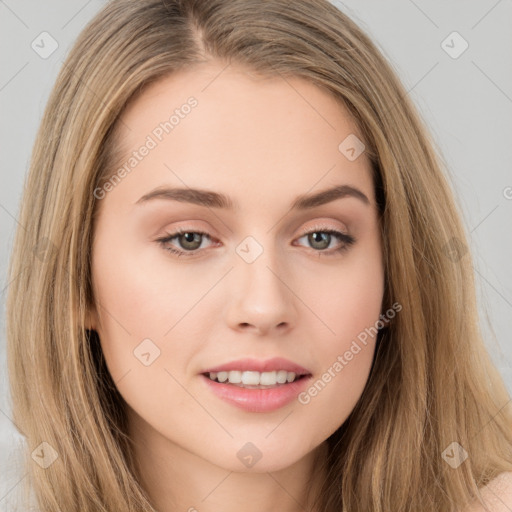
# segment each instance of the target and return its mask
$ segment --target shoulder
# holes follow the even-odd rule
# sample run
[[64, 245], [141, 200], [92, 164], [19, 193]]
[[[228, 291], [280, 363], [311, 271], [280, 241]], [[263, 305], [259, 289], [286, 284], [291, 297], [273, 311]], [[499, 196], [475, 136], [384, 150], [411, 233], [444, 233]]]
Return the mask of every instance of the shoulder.
[[487, 508], [483, 507], [479, 502], [475, 502], [468, 508], [462, 512], [485, 512], [489, 511], [496, 512], [510, 512], [512, 509], [512, 472], [503, 472], [486, 486], [481, 489], [481, 496]]

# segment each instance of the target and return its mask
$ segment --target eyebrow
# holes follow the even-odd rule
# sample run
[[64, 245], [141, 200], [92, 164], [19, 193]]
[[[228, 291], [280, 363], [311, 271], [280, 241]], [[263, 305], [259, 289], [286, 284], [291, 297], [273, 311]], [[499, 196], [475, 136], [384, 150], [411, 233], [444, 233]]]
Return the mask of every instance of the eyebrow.
[[[229, 197], [223, 194], [209, 190], [188, 188], [179, 188], [159, 187], [140, 197], [135, 204], [143, 204], [156, 199], [160, 199], [171, 200], [193, 204], [210, 208], [217, 208], [233, 210], [236, 205]], [[298, 196], [291, 204], [291, 209], [296, 210], [306, 210], [314, 208], [342, 198], [353, 197], [360, 200], [366, 205], [371, 205], [368, 197], [360, 190], [350, 185], [340, 185], [312, 194], [306, 194]]]

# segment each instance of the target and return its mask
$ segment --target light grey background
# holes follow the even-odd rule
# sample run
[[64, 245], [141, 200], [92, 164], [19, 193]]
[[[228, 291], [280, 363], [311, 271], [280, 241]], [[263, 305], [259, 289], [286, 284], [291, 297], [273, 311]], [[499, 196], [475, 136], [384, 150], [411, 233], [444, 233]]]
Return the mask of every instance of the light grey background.
[[[491, 354], [512, 393], [512, 29], [512, 0], [348, 0], [334, 3], [356, 21], [374, 40], [394, 66], [427, 123], [450, 170], [450, 177], [464, 215], [474, 257], [481, 319]], [[106, 2], [98, 0], [47, 1], [23, 0], [0, 0], [0, 104], [1, 110], [0, 125], [1, 155], [0, 230], [2, 242], [0, 253], [1, 302], [0, 365], [0, 510], [10, 510], [9, 504], [23, 475], [16, 467], [18, 447], [22, 439], [11, 423], [5, 359], [5, 297], [9, 285], [6, 272], [23, 184], [36, 131], [51, 88], [68, 50], [82, 28]], [[48, 32], [59, 46], [49, 57], [43, 58], [30, 46], [39, 44], [39, 52], [51, 50], [51, 39], [41, 32]], [[459, 57], [453, 58], [463, 47], [464, 39], [469, 46]], [[462, 37], [450, 35], [455, 31]]]

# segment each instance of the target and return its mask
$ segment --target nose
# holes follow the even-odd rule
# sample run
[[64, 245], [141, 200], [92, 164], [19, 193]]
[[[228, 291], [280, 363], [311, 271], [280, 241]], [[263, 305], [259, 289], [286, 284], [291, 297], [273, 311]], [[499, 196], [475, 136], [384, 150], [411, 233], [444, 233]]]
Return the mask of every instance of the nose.
[[270, 256], [270, 251], [266, 250], [254, 261], [250, 264], [242, 260], [236, 262], [235, 268], [229, 277], [228, 292], [229, 297], [225, 310], [226, 322], [234, 330], [251, 332], [257, 335], [281, 335], [291, 329], [295, 324], [297, 316], [297, 299], [293, 292], [293, 282], [289, 272], [283, 270], [283, 266], [278, 265], [276, 259]]

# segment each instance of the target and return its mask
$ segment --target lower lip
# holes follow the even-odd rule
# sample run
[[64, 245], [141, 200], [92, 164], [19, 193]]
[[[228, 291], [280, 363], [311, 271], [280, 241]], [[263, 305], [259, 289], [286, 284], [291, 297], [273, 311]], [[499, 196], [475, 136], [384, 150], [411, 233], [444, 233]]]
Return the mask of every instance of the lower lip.
[[311, 376], [302, 377], [294, 382], [280, 385], [274, 388], [260, 389], [254, 389], [240, 387], [235, 385], [220, 383], [212, 380], [208, 377], [204, 375], [200, 375], [212, 392], [225, 401], [249, 412], [270, 412], [281, 408], [293, 401], [298, 395], [309, 383]]

